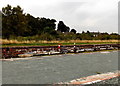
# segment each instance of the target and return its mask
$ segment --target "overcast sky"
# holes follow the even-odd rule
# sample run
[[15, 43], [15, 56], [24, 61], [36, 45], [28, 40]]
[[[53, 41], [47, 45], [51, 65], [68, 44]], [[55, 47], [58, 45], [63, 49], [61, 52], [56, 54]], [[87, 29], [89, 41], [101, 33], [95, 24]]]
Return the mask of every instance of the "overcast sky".
[[120, 0], [0, 0], [0, 8], [7, 6], [7, 4], [9, 4], [13, 6], [18, 6], [16, 5], [22, 6], [20, 7], [24, 9], [24, 13], [29, 13], [34, 16], [36, 17], [40, 17], [51, 18], [55, 19], [58, 21], [62, 21], [68, 26], [72, 29], [74, 28], [75, 29], [79, 32], [85, 31], [89, 30], [90, 31], [110, 32], [108, 33], [114, 32], [118, 32], [118, 1]]

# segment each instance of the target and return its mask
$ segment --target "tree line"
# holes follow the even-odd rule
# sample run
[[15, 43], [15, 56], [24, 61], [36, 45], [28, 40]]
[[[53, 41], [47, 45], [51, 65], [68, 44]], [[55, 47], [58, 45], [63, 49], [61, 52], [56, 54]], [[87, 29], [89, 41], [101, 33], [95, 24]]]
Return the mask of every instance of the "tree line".
[[101, 40], [118, 39], [118, 38], [119, 35], [117, 33], [113, 33], [109, 34], [108, 33], [92, 32], [86, 31], [88, 32], [77, 33], [78, 32], [74, 29], [70, 29], [67, 25], [65, 25], [63, 21], [59, 21], [59, 22], [60, 23], [56, 24], [57, 21], [55, 19], [51, 19], [42, 17], [43, 18], [38, 17], [36, 18], [33, 16], [29, 14], [24, 13], [22, 8], [20, 6], [14, 7], [10, 6], [12, 5], [7, 5], [7, 6], [2, 8], [2, 38], [5, 39], [10, 39], [27, 40], [59, 40]]

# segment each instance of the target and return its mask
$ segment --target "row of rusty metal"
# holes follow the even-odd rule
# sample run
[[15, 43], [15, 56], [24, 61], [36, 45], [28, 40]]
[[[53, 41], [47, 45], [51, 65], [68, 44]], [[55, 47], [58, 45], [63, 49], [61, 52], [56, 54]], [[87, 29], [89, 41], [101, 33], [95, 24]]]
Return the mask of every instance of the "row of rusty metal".
[[60, 47], [56, 46], [28, 46], [14, 47], [4, 47], [0, 49], [1, 51], [2, 49], [1, 53], [2, 51], [2, 58], [13, 58], [18, 57], [19, 54], [23, 54], [28, 52], [41, 51], [50, 51], [51, 50], [58, 51], [62, 50], [61, 51], [65, 49], [72, 49], [70, 50], [75, 49], [89, 49], [100, 50], [100, 48], [104, 48], [109, 49], [111, 47], [115, 49], [119, 49], [120, 45], [120, 44], [92, 44], [94, 45], [90, 44], [92, 45], [66, 45], [62, 46], [62, 44]]

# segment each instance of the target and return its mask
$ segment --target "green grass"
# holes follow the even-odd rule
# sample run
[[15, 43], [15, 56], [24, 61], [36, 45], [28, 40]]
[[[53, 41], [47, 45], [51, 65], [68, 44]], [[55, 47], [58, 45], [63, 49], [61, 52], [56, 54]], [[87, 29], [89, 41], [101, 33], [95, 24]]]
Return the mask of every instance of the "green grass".
[[[57, 43], [22, 43], [18, 44], [12, 43], [14, 44], [3, 44], [2, 47], [6, 47], [19, 46], [54, 46], [59, 44]], [[87, 44], [115, 44], [117, 42], [96, 42], [98, 43], [92, 42], [94, 43], [76, 43], [76, 45]], [[74, 45], [74, 43], [61, 43], [61, 45]]]

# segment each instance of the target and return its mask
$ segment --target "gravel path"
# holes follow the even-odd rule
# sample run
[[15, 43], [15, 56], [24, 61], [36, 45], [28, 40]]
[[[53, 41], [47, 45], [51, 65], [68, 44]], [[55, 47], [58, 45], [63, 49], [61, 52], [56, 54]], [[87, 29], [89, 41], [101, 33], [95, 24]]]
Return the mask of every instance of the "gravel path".
[[114, 86], [117, 85], [119, 85], [120, 86], [120, 77], [116, 77], [118, 78], [114, 78], [107, 80], [105, 80], [94, 84], [104, 84], [102, 85], [106, 84], [109, 84], [110, 86], [110, 84]]
[[86, 85], [83, 86], [120, 86], [120, 77], [116, 77], [118, 78], [114, 78], [107, 80], [106, 80], [92, 84]]

